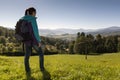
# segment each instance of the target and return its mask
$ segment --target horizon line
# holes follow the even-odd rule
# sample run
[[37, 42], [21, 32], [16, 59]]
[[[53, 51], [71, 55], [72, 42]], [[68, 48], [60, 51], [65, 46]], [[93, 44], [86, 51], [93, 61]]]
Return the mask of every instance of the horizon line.
[[[70, 29], [75, 30], [79, 29], [88, 30], [93, 30], [102, 29], [115, 27], [120, 27], [120, 26], [109, 26], [111, 27], [107, 27], [95, 28], [90, 28], [92, 29], [88, 28], [45, 28], [41, 27], [41, 28], [38, 27], [39, 30], [42, 29], [54, 30], [63, 29]], [[10, 29], [14, 29], [16, 27], [11, 27], [1, 26], [0, 24], [0, 27], [2, 27]]]

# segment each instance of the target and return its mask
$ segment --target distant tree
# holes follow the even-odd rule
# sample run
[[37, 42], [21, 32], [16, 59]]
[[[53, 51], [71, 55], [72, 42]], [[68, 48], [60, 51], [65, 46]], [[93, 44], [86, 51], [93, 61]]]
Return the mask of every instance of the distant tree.
[[118, 38], [115, 36], [108, 36], [106, 39], [105, 45], [106, 51], [106, 52], [110, 53], [115, 52], [117, 52], [118, 46]]
[[114, 45], [115, 49], [114, 47], [114, 52], [118, 52], [118, 36], [114, 36], [113, 42], [114, 40]]
[[77, 38], [81, 37], [80, 36], [80, 32], [77, 33]]
[[87, 49], [87, 53], [94, 52], [94, 36], [90, 34], [89, 34], [86, 36], [87, 40], [86, 38]]
[[80, 37], [85, 37], [85, 33], [83, 31], [80, 35]]
[[0, 36], [0, 44], [4, 44], [5, 45], [6, 44], [6, 40], [5, 36]]
[[4, 46], [2, 48], [2, 53], [4, 53], [8, 52], [8, 48]]
[[6, 45], [8, 48], [8, 52], [12, 52], [13, 51], [13, 47], [14, 47], [12, 43]]
[[4, 36], [5, 32], [3, 27], [0, 27], [0, 36]]
[[120, 53], [120, 40], [118, 43], [118, 50]]
[[15, 33], [15, 31], [11, 29], [9, 29], [8, 33], [9, 37], [13, 37]]
[[5, 34], [5, 38], [8, 38], [8, 30], [6, 28]]
[[87, 42], [86, 44], [87, 39], [84, 32], [82, 32], [79, 38], [76, 39], [74, 46], [74, 53], [85, 54], [86, 53], [86, 49], [87, 45], [86, 47]]
[[43, 51], [45, 55], [46, 54], [49, 54], [49, 52], [47, 48], [45, 47]]
[[74, 45], [75, 41], [71, 41], [73, 42], [69, 43], [69, 52], [70, 54], [74, 54]]
[[73, 50], [75, 54], [76, 53], [80, 53], [79, 50], [79, 41], [77, 40], [76, 39]]

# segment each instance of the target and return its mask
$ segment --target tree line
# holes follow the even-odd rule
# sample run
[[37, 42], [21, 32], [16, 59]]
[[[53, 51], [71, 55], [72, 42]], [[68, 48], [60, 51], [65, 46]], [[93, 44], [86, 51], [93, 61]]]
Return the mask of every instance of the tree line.
[[75, 41], [70, 42], [69, 47], [69, 53], [73, 54], [76, 53], [83, 54], [98, 53], [98, 54], [105, 53], [112, 53], [119, 52], [120, 50], [120, 44], [119, 35], [117, 35], [111, 36], [113, 35], [109, 36], [103, 36], [99, 34], [98, 34], [95, 36], [94, 36], [90, 34], [86, 34], [83, 32], [80, 33], [79, 31], [77, 34], [77, 37]]

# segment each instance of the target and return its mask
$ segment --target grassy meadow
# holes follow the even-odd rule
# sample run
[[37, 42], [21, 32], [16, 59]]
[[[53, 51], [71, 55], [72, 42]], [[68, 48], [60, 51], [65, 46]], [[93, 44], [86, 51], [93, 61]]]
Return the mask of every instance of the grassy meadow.
[[112, 53], [112, 54], [94, 55], [89, 55], [87, 60], [86, 60], [84, 55], [45, 55], [45, 71], [43, 72], [40, 71], [39, 67], [38, 56], [31, 56], [30, 61], [31, 73], [31, 77], [27, 77], [24, 68], [24, 57], [12, 57], [0, 56], [0, 80], [36, 80], [120, 80], [120, 53]]

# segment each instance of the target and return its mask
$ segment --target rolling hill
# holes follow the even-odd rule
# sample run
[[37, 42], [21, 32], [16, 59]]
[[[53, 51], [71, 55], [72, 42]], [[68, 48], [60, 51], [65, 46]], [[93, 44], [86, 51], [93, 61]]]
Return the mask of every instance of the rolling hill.
[[[95, 35], [100, 34], [103, 36], [114, 35], [120, 35], [120, 27], [118, 26], [112, 26], [112, 27], [97, 29], [96, 30], [90, 29], [63, 29], [65, 28], [50, 30], [52, 29], [40, 29], [39, 32], [41, 36], [51, 37], [56, 38], [60, 38], [70, 40], [75, 39], [77, 35], [75, 35], [79, 32], [85, 32], [87, 34], [91, 34], [95, 36]], [[0, 27], [2, 29], [6, 29], [8, 28], [2, 27]], [[13, 30], [15, 29], [10, 29]]]
[[112, 26], [114, 27], [102, 28], [104, 29], [99, 29], [93, 32], [87, 32], [90, 34], [97, 35], [95, 34], [100, 34], [104, 36], [113, 35], [120, 35], [120, 27]]
[[120, 35], [120, 27], [114, 26], [106, 28], [105, 28], [94, 30], [90, 29], [86, 30], [88, 29], [57, 29], [53, 30], [47, 29], [40, 29], [40, 34], [44, 36], [56, 38], [60, 38], [64, 39], [71, 40], [75, 39], [77, 35], [75, 35], [79, 32], [85, 32], [87, 34], [91, 34], [95, 36], [95, 35], [100, 34], [103, 36], [114, 35]]
[[114, 35], [118, 34], [119, 36], [120, 32], [120, 27], [114, 26], [106, 28], [105, 28], [93, 30], [91, 29], [56, 29], [52, 30], [50, 29], [41, 29], [39, 30], [41, 35], [47, 36], [52, 35], [56, 35], [69, 34], [76, 34], [78, 32], [84, 32], [89, 34], [90, 33], [94, 35], [96, 34], [109, 35]]

